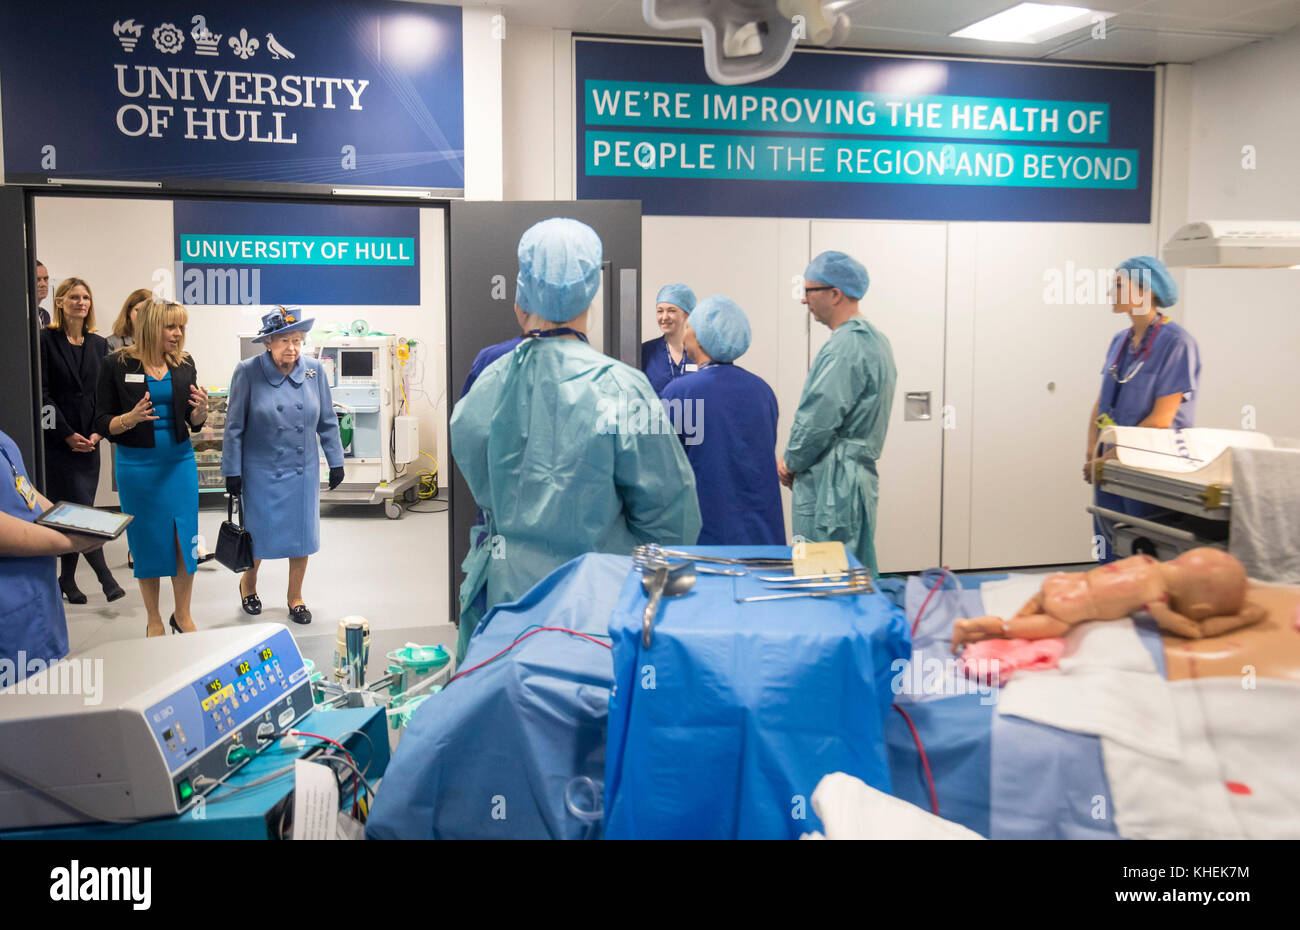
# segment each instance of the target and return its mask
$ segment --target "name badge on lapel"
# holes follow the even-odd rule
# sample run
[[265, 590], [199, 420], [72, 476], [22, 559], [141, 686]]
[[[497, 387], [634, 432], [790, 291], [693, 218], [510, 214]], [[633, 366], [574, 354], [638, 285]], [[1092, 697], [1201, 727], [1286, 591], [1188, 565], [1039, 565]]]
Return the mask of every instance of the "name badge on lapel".
[[144, 383], [145, 379], [144, 375], [140, 373], [127, 373], [125, 376], [125, 383]]

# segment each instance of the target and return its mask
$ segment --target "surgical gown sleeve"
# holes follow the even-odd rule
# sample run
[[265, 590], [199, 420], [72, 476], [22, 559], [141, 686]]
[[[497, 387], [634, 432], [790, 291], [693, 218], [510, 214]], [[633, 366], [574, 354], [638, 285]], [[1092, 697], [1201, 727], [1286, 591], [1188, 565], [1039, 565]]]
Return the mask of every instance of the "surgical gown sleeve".
[[[680, 441], [672, 431], [638, 430], [620, 430], [615, 436], [615, 482], [624, 505], [628, 526], [639, 540], [669, 545], [692, 545], [696, 543], [702, 524], [694, 474]], [[626, 385], [626, 392], [658, 412], [660, 401], [648, 383]]]
[[850, 411], [869, 387], [869, 375], [853, 362], [852, 357], [840, 354], [834, 344], [828, 343], [818, 355], [806, 382], [795, 416], [784, 458], [787, 467], [794, 473], [805, 471], [818, 461], [831, 445]]

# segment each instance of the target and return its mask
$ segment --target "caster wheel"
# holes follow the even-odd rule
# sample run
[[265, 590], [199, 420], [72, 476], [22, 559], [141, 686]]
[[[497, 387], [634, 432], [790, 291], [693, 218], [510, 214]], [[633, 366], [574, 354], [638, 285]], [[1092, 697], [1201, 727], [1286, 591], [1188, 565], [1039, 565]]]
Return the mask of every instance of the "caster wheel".
[[385, 503], [385, 514], [390, 519], [399, 519], [403, 511], [401, 505], [389, 498]]
[[408, 488], [403, 494], [403, 499], [405, 503], [410, 504], [415, 503], [417, 498], [415, 488]]

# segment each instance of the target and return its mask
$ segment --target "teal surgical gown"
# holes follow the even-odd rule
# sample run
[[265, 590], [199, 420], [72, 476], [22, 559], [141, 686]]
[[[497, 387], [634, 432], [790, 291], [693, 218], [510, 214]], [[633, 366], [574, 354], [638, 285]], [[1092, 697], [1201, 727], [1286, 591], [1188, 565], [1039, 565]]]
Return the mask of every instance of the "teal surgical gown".
[[579, 341], [559, 338], [531, 338], [487, 368], [454, 410], [450, 425], [451, 451], [484, 515], [484, 523], [471, 530], [471, 550], [462, 567], [466, 574], [460, 593], [461, 618], [458, 651], [460, 658], [480, 618], [494, 605], [515, 600], [553, 570], [576, 556], [593, 551], [627, 555], [639, 543], [695, 544], [702, 525], [694, 475], [677, 436], [662, 415], [661, 403], [643, 374]]
[[882, 333], [859, 315], [838, 327], [816, 356], [804, 386], [784, 458], [787, 468], [794, 472], [792, 526], [794, 534], [810, 541], [842, 541], [874, 575], [878, 572], [874, 544], [878, 489], [876, 463], [883, 450], [897, 376], [891, 345]]

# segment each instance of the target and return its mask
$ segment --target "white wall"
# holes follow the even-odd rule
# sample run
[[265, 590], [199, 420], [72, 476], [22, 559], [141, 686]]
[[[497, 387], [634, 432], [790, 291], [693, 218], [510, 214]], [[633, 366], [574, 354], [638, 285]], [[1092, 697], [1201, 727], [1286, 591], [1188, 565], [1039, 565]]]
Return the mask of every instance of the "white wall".
[[[61, 197], [38, 197], [35, 201], [35, 231], [37, 248], [51, 273], [51, 295], [57, 281], [72, 275], [86, 279], [93, 289], [98, 330], [107, 335], [126, 295], [138, 287], [152, 287], [173, 268], [173, 216], [171, 200]], [[311, 306], [303, 309], [321, 325], [363, 318], [375, 329], [419, 340], [416, 369], [423, 368], [422, 391], [414, 384], [419, 371], [412, 371], [412, 409], [420, 419], [421, 447], [438, 457], [441, 472], [446, 470], [445, 342], [446, 326], [445, 211], [438, 207], [420, 210], [421, 305], [413, 307]], [[211, 388], [226, 389], [240, 353], [239, 334], [256, 332], [266, 307], [188, 306], [187, 348], [194, 357], [201, 382]], [[101, 469], [101, 503], [114, 503], [107, 467]]]
[[[1284, 35], [1196, 63], [1191, 67], [1190, 152], [1184, 221], [1211, 219], [1300, 220], [1300, 28]], [[1297, 361], [1300, 357], [1300, 271], [1239, 269], [1190, 269], [1183, 273], [1183, 320], [1198, 340], [1204, 365], [1197, 425], [1240, 429], [1251, 426], [1274, 436], [1300, 437], [1300, 408], [1294, 402], [1298, 386]], [[1248, 167], [1242, 148], [1253, 146], [1256, 167]]]

